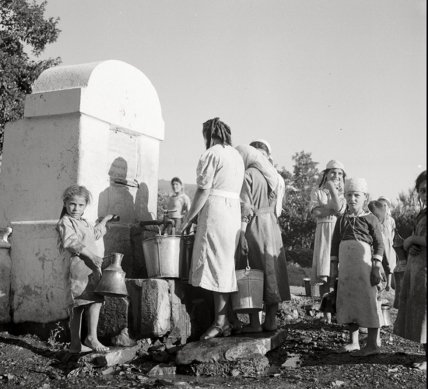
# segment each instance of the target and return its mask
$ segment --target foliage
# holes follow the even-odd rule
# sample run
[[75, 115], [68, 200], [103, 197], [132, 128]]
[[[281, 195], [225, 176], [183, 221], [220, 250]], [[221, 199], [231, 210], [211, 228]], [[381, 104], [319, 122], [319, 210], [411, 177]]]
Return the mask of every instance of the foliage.
[[157, 206], [157, 219], [162, 221], [164, 213], [164, 209], [167, 209], [168, 201], [168, 194], [163, 192], [158, 191]]
[[33, 56], [38, 57], [49, 43], [55, 42], [60, 31], [57, 27], [58, 18], [44, 18], [46, 0], [38, 4], [34, 1], [30, 2], [23, 0], [0, 0], [0, 154], [2, 149], [4, 127], [7, 122], [19, 119], [23, 116], [25, 95], [31, 93], [31, 86], [43, 70], [60, 63], [60, 59], [32, 60], [23, 48], [28, 48]]
[[400, 235], [405, 238], [411, 235], [414, 226], [415, 220], [420, 208], [416, 191], [410, 188], [407, 193], [402, 191], [399, 195], [397, 204], [393, 207], [391, 211], [391, 215], [394, 219], [396, 223], [396, 227]]
[[294, 161], [293, 174], [288, 171], [284, 168], [278, 170], [281, 175], [284, 179], [286, 186], [286, 202], [282, 213], [279, 219], [281, 230], [286, 247], [293, 248], [310, 248], [313, 242], [315, 227], [315, 221], [311, 216], [309, 208], [311, 190], [317, 183], [319, 172], [317, 168], [317, 162], [312, 161], [311, 153], [306, 153], [302, 151], [292, 155], [292, 160]]

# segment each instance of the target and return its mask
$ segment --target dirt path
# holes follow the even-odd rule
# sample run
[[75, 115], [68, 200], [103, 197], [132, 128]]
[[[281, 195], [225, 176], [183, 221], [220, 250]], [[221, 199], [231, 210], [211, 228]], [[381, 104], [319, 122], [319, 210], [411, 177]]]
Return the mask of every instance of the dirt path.
[[[285, 305], [280, 317], [282, 327], [287, 329], [287, 337], [282, 346], [267, 355], [270, 365], [269, 371], [263, 376], [255, 377], [238, 375], [234, 377], [201, 377], [189, 376], [159, 377], [147, 377], [147, 372], [157, 363], [147, 354], [141, 356], [129, 364], [109, 369], [95, 368], [91, 365], [82, 363], [75, 357], [32, 336], [14, 336], [5, 331], [0, 333], [0, 387], [5, 389], [14, 388], [62, 388], [152, 388], [169, 387], [186, 388], [257, 388], [261, 389], [288, 388], [410, 388], [414, 389], [426, 387], [426, 374], [410, 367], [412, 362], [424, 360], [425, 354], [419, 344], [402, 339], [392, 335], [390, 326], [382, 329], [382, 354], [366, 358], [355, 358], [349, 355], [334, 352], [345, 344], [348, 334], [344, 328], [335, 324], [323, 325], [317, 317], [308, 315], [303, 307], [315, 301], [304, 297], [295, 297], [291, 304]], [[293, 312], [299, 315], [298, 319], [289, 320]]]

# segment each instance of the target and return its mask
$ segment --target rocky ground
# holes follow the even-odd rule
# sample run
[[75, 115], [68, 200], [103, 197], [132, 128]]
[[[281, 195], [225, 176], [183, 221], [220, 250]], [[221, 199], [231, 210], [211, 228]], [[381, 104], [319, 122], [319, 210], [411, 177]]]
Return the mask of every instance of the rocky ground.
[[[279, 321], [286, 332], [285, 340], [280, 347], [270, 352], [264, 357], [251, 357], [247, 360], [232, 364], [228, 362], [214, 363], [209, 365], [181, 367], [174, 364], [174, 356], [178, 347], [169, 347], [158, 340], [144, 340], [139, 342], [140, 347], [136, 357], [128, 363], [109, 367], [96, 367], [87, 359], [71, 356], [63, 350], [66, 345], [58, 342], [54, 332], [47, 343], [32, 335], [16, 336], [5, 330], [0, 333], [0, 387], [5, 388], [105, 388], [159, 388], [163, 387], [192, 388], [257, 388], [261, 389], [288, 388], [426, 388], [426, 373], [411, 368], [412, 362], [425, 360], [425, 353], [419, 344], [400, 339], [391, 333], [391, 327], [383, 327], [382, 332], [382, 354], [366, 358], [357, 358], [335, 352], [347, 341], [348, 333], [344, 328], [335, 324], [328, 325], [321, 323], [317, 308], [320, 300], [302, 296], [304, 288], [294, 288], [292, 302], [284, 304], [278, 316]], [[393, 294], [384, 294], [383, 299], [391, 301]], [[392, 310], [391, 316], [393, 320], [397, 311]]]

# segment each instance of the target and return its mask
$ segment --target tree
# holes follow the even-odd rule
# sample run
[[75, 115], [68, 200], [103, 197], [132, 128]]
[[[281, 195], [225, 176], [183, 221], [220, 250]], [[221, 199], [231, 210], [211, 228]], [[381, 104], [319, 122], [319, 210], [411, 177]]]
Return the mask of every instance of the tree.
[[4, 126], [7, 122], [17, 120], [23, 116], [25, 95], [31, 93], [32, 84], [45, 69], [60, 63], [60, 58], [41, 60], [32, 60], [24, 49], [27, 48], [36, 59], [43, 51], [47, 44], [55, 42], [60, 31], [57, 27], [59, 18], [44, 18], [46, 0], [39, 4], [23, 0], [0, 0], [0, 121], [0, 154], [2, 150]]
[[396, 223], [397, 230], [402, 237], [406, 238], [411, 235], [412, 231], [414, 227], [416, 217], [420, 209], [420, 205], [418, 201], [416, 190], [410, 189], [406, 192], [401, 192], [399, 195], [397, 204], [393, 207], [391, 211], [391, 215], [394, 219]]
[[292, 174], [283, 168], [278, 171], [284, 179], [286, 186], [286, 204], [282, 214], [279, 219], [284, 241], [285, 247], [300, 248], [309, 248], [312, 244], [315, 227], [315, 222], [311, 215], [309, 210], [310, 196], [312, 189], [317, 183], [319, 172], [317, 168], [317, 162], [312, 161], [311, 153], [306, 153], [302, 151], [291, 156], [294, 162]]

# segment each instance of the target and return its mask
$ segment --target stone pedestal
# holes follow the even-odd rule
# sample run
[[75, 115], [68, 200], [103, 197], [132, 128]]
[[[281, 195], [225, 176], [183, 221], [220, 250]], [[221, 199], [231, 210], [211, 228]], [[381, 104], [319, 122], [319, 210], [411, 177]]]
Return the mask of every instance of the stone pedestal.
[[168, 283], [166, 280], [156, 279], [127, 279], [126, 283], [129, 295], [130, 303], [130, 315], [129, 319], [131, 336], [138, 338], [161, 337], [171, 330], [171, 306]]
[[[164, 137], [164, 126], [158, 96], [152, 84], [139, 69], [120, 61], [106, 61], [97, 63], [54, 67], [43, 72], [34, 84], [32, 94], [26, 97], [24, 118], [6, 125], [0, 181], [0, 228], [17, 226], [18, 230], [13, 239], [11, 254], [11, 281], [6, 270], [0, 271], [0, 283], [2, 290], [11, 289], [14, 299], [11, 306], [12, 320], [16, 323], [29, 320], [45, 323], [63, 318], [65, 307], [59, 307], [67, 299], [64, 279], [68, 264], [62, 262], [53, 228], [61, 212], [63, 191], [72, 184], [84, 185], [92, 192], [92, 201], [85, 213], [85, 218], [93, 222], [101, 216], [111, 213], [120, 215], [120, 222], [111, 228], [106, 236], [98, 241], [98, 255], [104, 256], [112, 252], [121, 252], [125, 254], [123, 262], [125, 268], [132, 262], [130, 231], [136, 221], [156, 218], [157, 207], [159, 145]], [[8, 261], [3, 259], [0, 266], [5, 269]], [[30, 234], [19, 234], [26, 229]]]
[[110, 340], [111, 338], [120, 334], [122, 330], [128, 327], [128, 323], [129, 305], [128, 298], [124, 297], [113, 297], [105, 296], [105, 302], [101, 309], [98, 325], [98, 337], [103, 338]]

